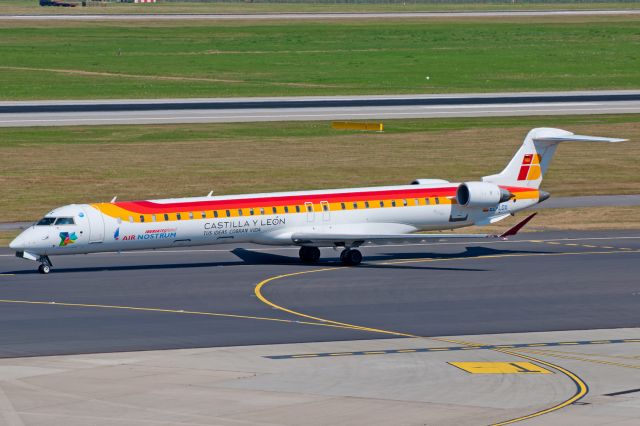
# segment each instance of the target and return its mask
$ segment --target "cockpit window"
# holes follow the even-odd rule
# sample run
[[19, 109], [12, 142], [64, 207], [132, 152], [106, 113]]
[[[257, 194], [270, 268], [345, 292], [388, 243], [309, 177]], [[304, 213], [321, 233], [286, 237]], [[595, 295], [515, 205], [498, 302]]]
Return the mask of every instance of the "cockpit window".
[[55, 222], [56, 218], [52, 217], [44, 217], [35, 225], [40, 226], [46, 226], [51, 225]]
[[74, 219], [71, 217], [61, 217], [56, 220], [55, 225], [74, 225]]

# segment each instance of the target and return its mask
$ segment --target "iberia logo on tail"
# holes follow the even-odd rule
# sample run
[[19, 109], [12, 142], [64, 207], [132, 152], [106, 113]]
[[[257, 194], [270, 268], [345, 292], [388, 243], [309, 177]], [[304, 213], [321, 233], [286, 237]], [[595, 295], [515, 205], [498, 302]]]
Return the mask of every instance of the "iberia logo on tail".
[[541, 177], [540, 158], [539, 154], [525, 154], [523, 158], [522, 164], [518, 176], [518, 181], [529, 180], [535, 180]]

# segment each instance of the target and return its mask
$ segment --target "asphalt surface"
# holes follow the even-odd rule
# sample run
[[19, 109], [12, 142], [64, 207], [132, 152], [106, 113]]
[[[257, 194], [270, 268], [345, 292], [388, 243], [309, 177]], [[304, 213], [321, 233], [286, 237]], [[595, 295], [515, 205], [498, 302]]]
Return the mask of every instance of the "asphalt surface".
[[337, 252], [323, 250], [324, 262], [318, 267], [298, 265], [296, 248], [232, 247], [210, 247], [201, 249], [86, 255], [53, 258], [54, 271], [46, 277], [35, 272], [37, 264], [15, 258], [5, 249], [0, 257], [0, 343], [0, 357], [8, 357], [202, 347], [374, 339], [385, 335], [364, 330], [336, 328], [310, 318], [275, 309], [274, 305], [319, 318], [425, 336], [500, 333], [630, 327], [639, 327], [640, 232], [636, 231], [616, 232], [556, 232], [525, 234], [514, 240], [493, 242], [371, 247], [364, 248], [365, 262], [360, 267], [331, 269], [276, 279], [263, 286], [258, 298], [255, 288], [259, 282], [277, 275], [337, 267]]
[[460, 117], [555, 115], [640, 113], [640, 91], [595, 91], [591, 92], [555, 92], [446, 95], [370, 96], [336, 97], [241, 98], [188, 100], [180, 99], [148, 100], [0, 102], [0, 127], [126, 124], [193, 123], [278, 121], [306, 121]]
[[132, 20], [136, 21], [143, 20], [324, 20], [347, 19], [393, 19], [438, 18], [484, 18], [507, 17], [541, 17], [564, 16], [604, 16], [635, 15], [640, 14], [640, 10], [551, 10], [549, 11], [503, 11], [481, 12], [395, 12], [365, 13], [350, 12], [314, 13], [274, 13], [252, 14], [155, 14], [152, 13], [138, 14], [32, 14], [11, 15], [7, 14], [0, 15], [0, 20], [64, 20], [85, 21], [108, 20]]

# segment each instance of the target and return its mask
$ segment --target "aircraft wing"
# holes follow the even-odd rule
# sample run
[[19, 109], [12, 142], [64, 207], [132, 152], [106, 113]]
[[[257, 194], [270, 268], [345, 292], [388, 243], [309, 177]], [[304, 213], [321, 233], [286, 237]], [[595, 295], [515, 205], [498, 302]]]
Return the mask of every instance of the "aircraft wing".
[[534, 217], [538, 213], [533, 213], [510, 229], [500, 235], [484, 234], [446, 234], [442, 233], [424, 234], [355, 234], [344, 233], [338, 234], [316, 233], [295, 233], [290, 237], [295, 245], [323, 247], [344, 246], [357, 247], [365, 243], [386, 244], [416, 243], [449, 239], [454, 240], [465, 240], [501, 238], [505, 239], [510, 236], [516, 235], [519, 230]]

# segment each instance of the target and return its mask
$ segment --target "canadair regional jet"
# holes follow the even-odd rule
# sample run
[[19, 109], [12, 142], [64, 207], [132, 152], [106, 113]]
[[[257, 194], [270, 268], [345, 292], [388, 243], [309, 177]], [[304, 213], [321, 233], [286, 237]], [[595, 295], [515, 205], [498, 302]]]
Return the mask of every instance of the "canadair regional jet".
[[346, 265], [358, 265], [362, 260], [362, 254], [357, 248], [366, 243], [403, 243], [433, 240], [498, 238], [515, 234], [533, 215], [501, 235], [473, 234], [415, 233], [491, 224], [546, 200], [550, 195], [538, 188], [559, 142], [620, 142], [624, 139], [583, 136], [559, 129], [537, 128], [529, 132], [520, 148], [502, 172], [473, 181], [454, 183], [439, 179], [417, 179], [408, 185], [224, 196], [120, 202], [69, 205], [54, 209], [12, 241], [10, 245], [18, 257], [40, 262], [39, 273], [48, 274], [52, 265], [49, 255], [58, 255], [162, 248], [230, 243], [250, 243], [300, 246], [299, 255], [303, 263], [317, 263], [320, 257], [319, 247], [343, 248], [339, 259]]

